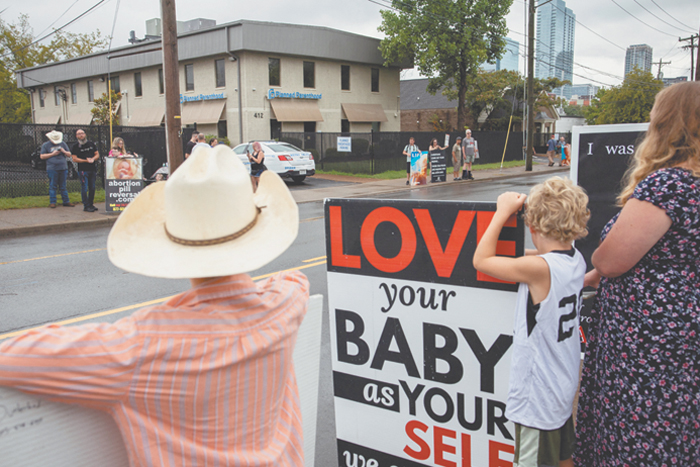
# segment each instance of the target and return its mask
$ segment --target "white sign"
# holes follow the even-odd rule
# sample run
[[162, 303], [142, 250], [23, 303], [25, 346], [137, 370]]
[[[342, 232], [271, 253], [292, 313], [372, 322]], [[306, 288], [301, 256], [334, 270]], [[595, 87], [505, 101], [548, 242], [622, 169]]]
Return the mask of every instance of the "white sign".
[[449, 145], [450, 140], [450, 136], [449, 134], [445, 134], [444, 145], [442, 146], [448, 147]]
[[352, 151], [351, 146], [351, 142], [352, 138], [350, 137], [337, 137], [337, 151], [340, 152], [350, 152]]
[[[504, 416], [508, 390], [516, 285], [504, 283], [475, 271], [471, 263], [475, 245], [493, 216], [496, 204], [416, 201], [331, 199], [326, 201], [329, 308], [339, 467], [444, 466], [512, 466], [514, 449], [514, 427]], [[508, 255], [522, 255], [524, 234], [523, 224], [513, 218], [506, 230], [509, 241], [500, 241], [499, 252]]]

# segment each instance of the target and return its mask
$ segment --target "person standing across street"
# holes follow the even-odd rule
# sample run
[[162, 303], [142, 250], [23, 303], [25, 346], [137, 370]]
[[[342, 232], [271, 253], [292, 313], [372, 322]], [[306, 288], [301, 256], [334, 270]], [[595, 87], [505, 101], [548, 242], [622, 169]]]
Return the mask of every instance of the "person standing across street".
[[167, 279], [190, 279], [191, 288], [159, 304], [147, 307], [112, 323], [95, 323], [73, 326], [49, 325], [0, 342], [0, 384], [60, 402], [90, 407], [110, 414], [118, 425], [132, 466], [183, 466], [304, 467], [301, 410], [292, 357], [298, 330], [306, 313], [309, 290], [308, 279], [300, 271], [283, 271], [255, 283], [247, 272], [260, 269], [283, 253], [297, 237], [299, 222], [298, 207], [283, 180], [271, 170], [262, 174], [258, 191], [254, 193], [246, 168], [230, 148], [224, 146], [196, 151], [166, 182], [151, 184], [123, 210], [108, 236], [107, 247], [110, 262], [127, 272]]
[[60, 190], [63, 206], [70, 207], [75, 206], [70, 201], [67, 189], [67, 158], [72, 158], [69, 148], [63, 140], [63, 133], [54, 130], [46, 134], [49, 141], [43, 143], [40, 152], [40, 158], [46, 161], [46, 168], [49, 181], [49, 186], [50, 208], [55, 208], [57, 200], [57, 190]]
[[462, 150], [461, 145], [462, 137], [458, 136], [452, 149], [453, 173], [453, 180], [456, 181], [461, 180], [460, 176], [460, 172], [463, 164], [462, 157]]
[[192, 133], [190, 141], [187, 142], [186, 145], [184, 156], [186, 160], [191, 154], [195, 145], [198, 143], [198, 136], [200, 133], [196, 130]]
[[554, 164], [554, 157], [556, 153], [557, 146], [557, 142], [555, 138], [555, 135], [552, 134], [550, 140], [548, 140], [547, 145], [547, 152], [546, 154], [549, 161], [548, 167], [549, 166], [553, 166]]
[[407, 159], [407, 178], [406, 185], [410, 185], [411, 167], [411, 152], [420, 152], [420, 150], [415, 143], [415, 139], [411, 136], [409, 139], [409, 144], [404, 147], [403, 153]]
[[211, 147], [206, 141], [206, 135], [203, 133], [199, 133], [197, 136], [197, 141], [195, 145], [193, 146], [192, 151], [200, 147], [210, 148]]
[[462, 177], [461, 179], [474, 180], [471, 170], [472, 170], [472, 164], [477, 157], [478, 159], [478, 142], [472, 137], [472, 133], [470, 129], [465, 130], [465, 137], [462, 141], [462, 151], [464, 162]]
[[73, 161], [78, 163], [78, 168], [81, 184], [81, 196], [84, 207], [84, 211], [91, 212], [95, 212], [99, 210], [94, 205], [95, 185], [97, 169], [96, 163], [99, 159], [99, 153], [97, 147], [94, 142], [88, 140], [85, 131], [80, 129], [76, 131], [77, 142], [72, 146], [71, 151]]

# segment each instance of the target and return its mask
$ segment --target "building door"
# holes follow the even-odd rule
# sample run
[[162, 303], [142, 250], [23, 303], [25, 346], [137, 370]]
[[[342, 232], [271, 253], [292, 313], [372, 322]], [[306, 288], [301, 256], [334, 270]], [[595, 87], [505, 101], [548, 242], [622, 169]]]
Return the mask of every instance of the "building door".
[[274, 140], [279, 140], [281, 137], [281, 122], [275, 119], [271, 119], [270, 122], [270, 129], [271, 139]]
[[316, 122], [304, 122], [304, 149], [316, 149]]

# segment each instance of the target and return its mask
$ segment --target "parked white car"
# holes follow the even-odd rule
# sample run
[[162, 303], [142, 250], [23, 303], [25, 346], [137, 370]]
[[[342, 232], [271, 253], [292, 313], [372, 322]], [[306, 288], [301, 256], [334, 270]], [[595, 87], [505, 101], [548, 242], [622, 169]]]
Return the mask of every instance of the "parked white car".
[[[265, 155], [264, 163], [268, 170], [273, 171], [283, 178], [289, 178], [296, 183], [300, 183], [308, 176], [315, 175], [315, 162], [312, 154], [286, 142], [268, 141], [260, 141], [261, 147]], [[240, 158], [250, 172], [250, 163], [246, 154], [247, 152], [252, 154], [253, 150], [252, 146], [253, 142], [240, 144], [232, 149]]]

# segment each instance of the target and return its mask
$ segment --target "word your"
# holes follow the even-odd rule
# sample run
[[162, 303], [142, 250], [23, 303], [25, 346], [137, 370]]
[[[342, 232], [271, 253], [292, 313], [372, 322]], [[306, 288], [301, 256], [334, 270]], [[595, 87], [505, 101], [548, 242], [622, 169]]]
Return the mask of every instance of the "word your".
[[440, 304], [435, 302], [436, 290], [431, 288], [429, 298], [426, 302], [427, 293], [425, 287], [419, 287], [416, 291], [410, 286], [404, 286], [399, 290], [395, 283], [390, 286], [382, 282], [379, 287], [385, 291], [389, 304], [388, 308], [382, 306], [381, 311], [386, 313], [392, 308], [398, 296], [400, 303], [405, 306], [412, 306], [418, 295], [421, 308], [436, 310], [439, 305], [442, 311], [446, 311], [448, 299], [456, 296], [456, 292], [452, 291], [441, 290], [437, 293], [441, 298]]

